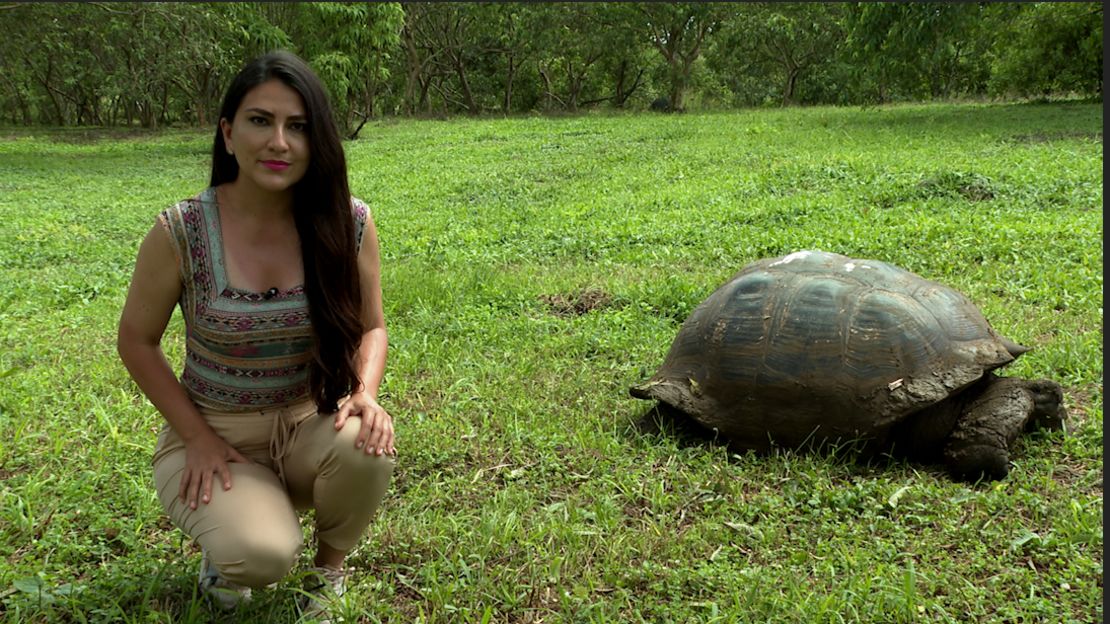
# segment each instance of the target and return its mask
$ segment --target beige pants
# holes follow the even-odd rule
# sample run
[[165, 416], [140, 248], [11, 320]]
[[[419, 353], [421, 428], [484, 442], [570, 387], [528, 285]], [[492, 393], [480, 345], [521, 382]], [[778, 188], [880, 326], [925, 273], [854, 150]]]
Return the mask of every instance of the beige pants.
[[229, 463], [233, 487], [226, 492], [215, 474], [210, 502], [193, 510], [177, 497], [186, 454], [183, 442], [167, 424], [160, 433], [153, 460], [155, 486], [160, 500], [172, 522], [201, 545], [224, 579], [249, 587], [262, 587], [281, 579], [290, 571], [304, 546], [297, 510], [315, 508], [317, 539], [336, 549], [346, 551], [354, 547], [376, 511], [392, 475], [396, 459], [387, 455], [369, 455], [354, 445], [362, 421], [351, 417], [340, 431], [335, 430], [333, 416], [318, 414], [314, 404], [310, 401], [294, 405], [248, 413], [229, 413], [201, 410], [203, 416], [216, 433], [254, 463]]

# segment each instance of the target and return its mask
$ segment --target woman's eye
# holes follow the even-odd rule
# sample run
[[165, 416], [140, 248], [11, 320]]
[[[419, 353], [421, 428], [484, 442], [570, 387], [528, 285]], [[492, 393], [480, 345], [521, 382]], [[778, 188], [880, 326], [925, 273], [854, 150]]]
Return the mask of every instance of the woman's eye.
[[305, 123], [297, 122], [289, 125], [291, 130], [298, 132], [304, 132], [307, 127]]
[[249, 118], [250, 122], [255, 125], [264, 125], [268, 122], [264, 117], [258, 116], [253, 116]]

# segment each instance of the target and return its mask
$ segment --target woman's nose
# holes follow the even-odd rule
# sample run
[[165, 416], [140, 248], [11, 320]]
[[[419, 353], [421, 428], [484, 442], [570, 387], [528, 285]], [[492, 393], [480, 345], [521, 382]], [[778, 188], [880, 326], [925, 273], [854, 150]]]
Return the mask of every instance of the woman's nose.
[[285, 135], [285, 130], [280, 126], [275, 125], [273, 133], [271, 134], [270, 143], [272, 148], [284, 151], [289, 147]]

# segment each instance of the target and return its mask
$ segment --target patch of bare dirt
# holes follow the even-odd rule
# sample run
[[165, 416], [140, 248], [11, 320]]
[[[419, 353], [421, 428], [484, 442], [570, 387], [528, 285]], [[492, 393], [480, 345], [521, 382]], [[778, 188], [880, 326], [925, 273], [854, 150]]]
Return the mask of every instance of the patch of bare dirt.
[[581, 316], [593, 311], [609, 307], [612, 303], [613, 299], [611, 295], [603, 291], [595, 289], [586, 289], [580, 292], [568, 294], [562, 293], [547, 295], [542, 295], [538, 298], [548, 306], [552, 313], [558, 316]]
[[987, 177], [973, 173], [945, 172], [922, 181], [918, 186], [919, 193], [924, 196], [931, 197], [957, 195], [973, 202], [993, 200], [996, 194], [993, 182]]

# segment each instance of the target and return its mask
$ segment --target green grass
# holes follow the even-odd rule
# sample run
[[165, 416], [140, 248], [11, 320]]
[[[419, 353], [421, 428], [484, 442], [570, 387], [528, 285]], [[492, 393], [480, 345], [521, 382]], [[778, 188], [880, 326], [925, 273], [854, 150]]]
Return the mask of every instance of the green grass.
[[[382, 245], [384, 297], [392, 347], [382, 401], [396, 418], [400, 464], [380, 514], [350, 562], [360, 570], [346, 604], [347, 622], [1095, 622], [1103, 618], [1102, 115], [1098, 105], [1047, 105], [914, 105], [866, 110], [825, 108], [676, 116], [647, 115], [390, 122], [368, 126], [347, 149], [354, 192], [372, 205]], [[21, 622], [206, 622], [213, 618], [192, 590], [200, 553], [164, 520], [150, 481], [149, 460], [161, 420], [115, 358], [114, 333], [138, 243], [159, 209], [199, 191], [207, 181], [209, 131], [150, 135], [6, 129], [0, 138], [0, 619]], [[1052, 378], [1065, 385], [1072, 431], [1023, 438], [1006, 481], [972, 486], [950, 482], [937, 465], [854, 463], [850, 454], [743, 456], [675, 432], [651, 433], [632, 425], [650, 406], [628, 397], [627, 388], [654, 373], [685, 315], [741, 266], [757, 258], [814, 248], [888, 261], [966, 292], [1000, 332], [1035, 349], [1006, 370], [1009, 375]], [[292, 579], [229, 621], [284, 621], [293, 611]], [[183, 356], [181, 318], [175, 313], [165, 344], [175, 368]]]

